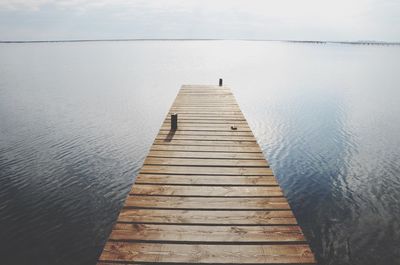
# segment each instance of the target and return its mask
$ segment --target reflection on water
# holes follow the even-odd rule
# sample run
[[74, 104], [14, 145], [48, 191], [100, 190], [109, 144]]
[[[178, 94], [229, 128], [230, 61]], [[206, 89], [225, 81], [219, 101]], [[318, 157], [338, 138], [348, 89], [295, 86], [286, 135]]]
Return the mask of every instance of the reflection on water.
[[94, 264], [137, 172], [180, 85], [184, 83], [216, 83], [219, 77], [224, 77], [226, 84], [231, 86], [243, 111], [272, 166], [308, 239], [321, 264], [400, 264], [400, 204], [400, 106], [400, 91], [396, 88], [400, 82], [400, 46], [367, 46], [328, 44], [295, 44], [274, 42], [214, 41], [200, 42], [135, 42], [4, 44], [0, 46], [0, 239], [0, 255], [5, 264]]

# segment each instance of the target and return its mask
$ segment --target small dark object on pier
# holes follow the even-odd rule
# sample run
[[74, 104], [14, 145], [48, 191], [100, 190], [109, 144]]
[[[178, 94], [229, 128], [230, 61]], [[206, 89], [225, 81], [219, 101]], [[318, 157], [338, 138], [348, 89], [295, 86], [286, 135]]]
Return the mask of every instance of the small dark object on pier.
[[171, 131], [176, 131], [178, 127], [178, 115], [177, 113], [173, 113], [172, 115], [171, 113]]

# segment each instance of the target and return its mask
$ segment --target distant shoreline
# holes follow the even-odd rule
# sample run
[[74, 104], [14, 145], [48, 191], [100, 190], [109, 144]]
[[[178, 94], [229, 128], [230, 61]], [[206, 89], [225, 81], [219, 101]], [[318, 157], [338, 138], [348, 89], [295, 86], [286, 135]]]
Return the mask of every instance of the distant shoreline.
[[0, 44], [15, 43], [58, 43], [81, 42], [118, 42], [141, 41], [248, 41], [271, 42], [282, 42], [293, 43], [316, 44], [337, 44], [360, 45], [400, 45], [400, 42], [371, 41], [334, 41], [312, 40], [280, 40], [258, 39], [178, 39], [180, 38], [172, 39], [160, 39], [154, 38], [156, 39], [84, 39], [62, 40], [6, 40], [0, 41]]

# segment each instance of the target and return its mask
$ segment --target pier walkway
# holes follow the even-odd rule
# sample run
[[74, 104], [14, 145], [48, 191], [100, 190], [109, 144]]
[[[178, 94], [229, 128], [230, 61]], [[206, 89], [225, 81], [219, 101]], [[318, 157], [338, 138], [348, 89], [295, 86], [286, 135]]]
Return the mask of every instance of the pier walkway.
[[[98, 265], [135, 264], [315, 264], [315, 259], [271, 169], [268, 164], [231, 91], [227, 87], [186, 85], [181, 88], [155, 140], [129, 195], [99, 259]], [[171, 130], [171, 113], [178, 113], [178, 130]]]

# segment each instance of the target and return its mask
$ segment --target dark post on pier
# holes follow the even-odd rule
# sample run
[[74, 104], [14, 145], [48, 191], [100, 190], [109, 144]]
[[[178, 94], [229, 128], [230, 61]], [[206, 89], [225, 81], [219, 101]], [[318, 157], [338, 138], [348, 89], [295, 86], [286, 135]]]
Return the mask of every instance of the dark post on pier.
[[315, 258], [277, 181], [233, 95], [228, 87], [222, 87], [222, 78], [217, 86], [187, 85], [182, 87], [165, 119], [145, 161], [128, 196], [99, 259], [98, 265], [125, 264], [262, 264], [315, 264]]
[[176, 113], [172, 113], [171, 116], [171, 131], [176, 131], [178, 127], [178, 114]]

